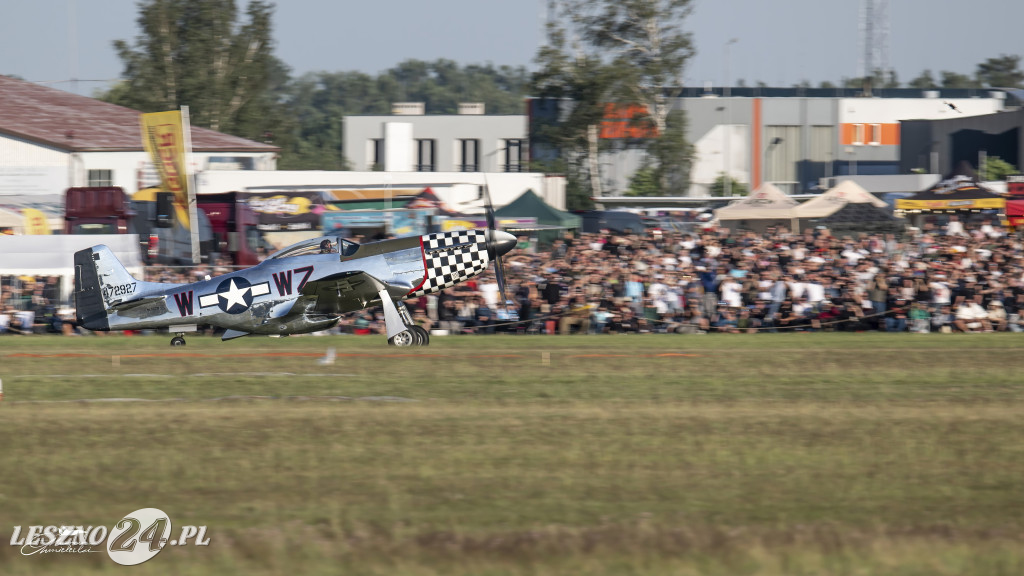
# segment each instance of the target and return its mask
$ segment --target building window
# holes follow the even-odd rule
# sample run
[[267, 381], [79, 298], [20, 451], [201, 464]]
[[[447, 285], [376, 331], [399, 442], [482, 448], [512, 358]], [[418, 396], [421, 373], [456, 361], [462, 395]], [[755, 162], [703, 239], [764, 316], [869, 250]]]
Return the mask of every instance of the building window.
[[112, 170], [88, 170], [87, 177], [87, 185], [90, 187], [108, 187], [113, 185], [112, 174]]
[[502, 172], [524, 172], [523, 161], [523, 157], [524, 141], [520, 139], [508, 139], [504, 141], [504, 163], [502, 167]]
[[367, 158], [370, 171], [382, 171], [384, 168], [384, 139], [380, 138], [375, 139], [370, 139], [368, 142]]
[[460, 161], [458, 165], [459, 171], [464, 172], [479, 172], [479, 157], [480, 141], [477, 139], [459, 139]]
[[254, 158], [250, 157], [228, 156], [212, 156], [208, 158], [207, 170], [230, 170], [234, 171], [241, 170], [255, 170]]
[[416, 139], [417, 153], [417, 158], [416, 171], [428, 172], [432, 172], [436, 171], [436, 140], [432, 139]]
[[879, 145], [881, 142], [881, 124], [870, 124], [870, 136], [869, 143], [873, 145]]
[[862, 145], [864, 142], [864, 124], [853, 124], [853, 145]]

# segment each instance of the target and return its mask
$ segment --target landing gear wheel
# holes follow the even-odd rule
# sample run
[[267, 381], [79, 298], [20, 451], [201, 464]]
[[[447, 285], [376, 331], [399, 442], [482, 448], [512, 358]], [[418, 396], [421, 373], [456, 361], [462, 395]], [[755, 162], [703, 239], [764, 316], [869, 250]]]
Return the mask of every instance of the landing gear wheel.
[[398, 347], [405, 347], [412, 346], [416, 344], [417, 339], [411, 330], [407, 329], [399, 333], [389, 340], [389, 344]]
[[417, 345], [424, 346], [429, 346], [429, 332], [420, 326], [416, 325], [409, 328], [418, 336], [418, 341]]
[[187, 344], [186, 343], [184, 338], [180, 336], [175, 336], [177, 337], [172, 338], [170, 344], [172, 346], [184, 346]]

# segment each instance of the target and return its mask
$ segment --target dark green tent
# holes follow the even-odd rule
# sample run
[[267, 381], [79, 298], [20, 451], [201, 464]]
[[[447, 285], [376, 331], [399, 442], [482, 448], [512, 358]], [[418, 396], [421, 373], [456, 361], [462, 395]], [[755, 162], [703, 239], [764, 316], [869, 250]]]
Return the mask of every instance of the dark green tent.
[[523, 218], [536, 217], [538, 226], [547, 229], [576, 229], [581, 227], [583, 221], [579, 216], [553, 208], [549, 205], [532, 190], [530, 188], [519, 197], [509, 204], [495, 211], [495, 217], [500, 218]]

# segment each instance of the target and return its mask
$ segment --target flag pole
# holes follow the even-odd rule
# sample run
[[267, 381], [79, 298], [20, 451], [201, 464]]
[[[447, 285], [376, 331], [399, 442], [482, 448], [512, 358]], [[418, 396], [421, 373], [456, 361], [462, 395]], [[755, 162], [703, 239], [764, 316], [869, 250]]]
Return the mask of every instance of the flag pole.
[[185, 149], [185, 167], [188, 197], [188, 209], [190, 222], [192, 262], [197, 265], [201, 263], [199, 229], [199, 223], [197, 215], [196, 183], [193, 167], [193, 159], [189, 109], [188, 105], [182, 105], [181, 110], [182, 131]]

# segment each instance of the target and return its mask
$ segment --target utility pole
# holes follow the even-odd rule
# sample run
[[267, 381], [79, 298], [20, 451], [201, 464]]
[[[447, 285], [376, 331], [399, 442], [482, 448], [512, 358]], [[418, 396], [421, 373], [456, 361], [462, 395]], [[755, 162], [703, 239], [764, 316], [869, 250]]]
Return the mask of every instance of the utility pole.
[[739, 40], [736, 38], [732, 38], [724, 44], [724, 56], [725, 74], [723, 91], [723, 95], [726, 100], [725, 104], [726, 110], [726, 123], [724, 127], [724, 145], [725, 167], [724, 193], [725, 197], [732, 197], [731, 182], [731, 155], [730, 144], [731, 122], [731, 103], [730, 99], [731, 95], [729, 67], [730, 46]]

